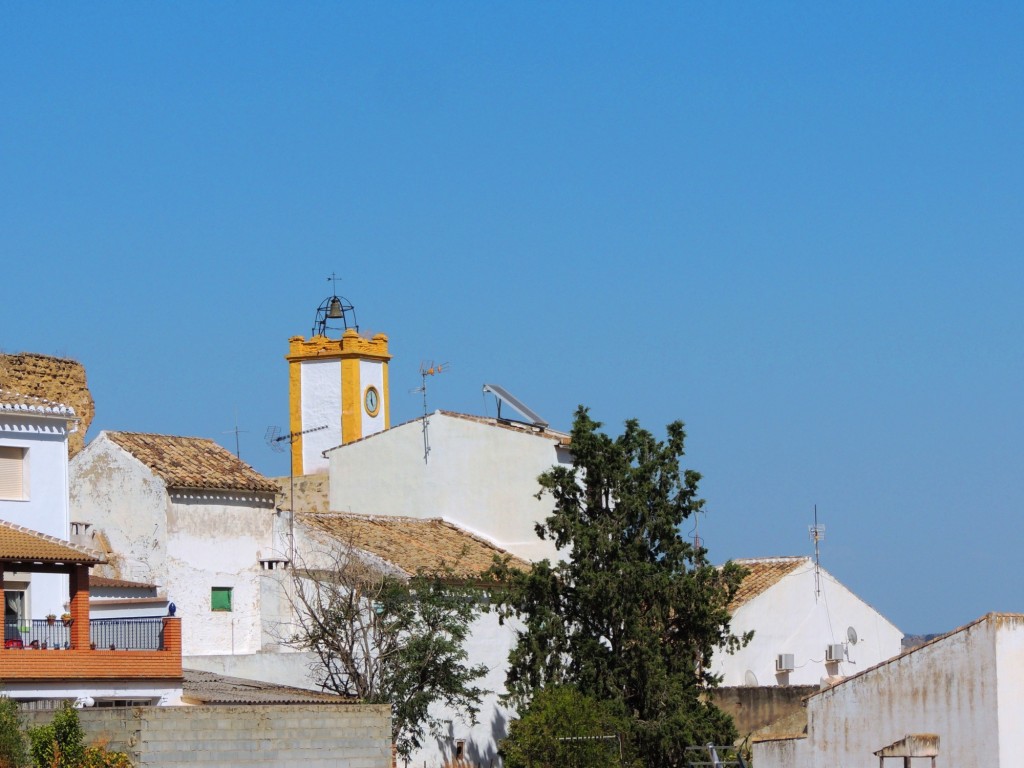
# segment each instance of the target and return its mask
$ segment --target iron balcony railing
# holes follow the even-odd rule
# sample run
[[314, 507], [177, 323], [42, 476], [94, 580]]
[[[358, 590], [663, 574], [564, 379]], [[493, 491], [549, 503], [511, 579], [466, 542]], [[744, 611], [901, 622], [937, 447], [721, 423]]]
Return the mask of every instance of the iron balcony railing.
[[[147, 618], [93, 619], [89, 621], [91, 645], [98, 650], [163, 650], [163, 619], [159, 617]], [[51, 621], [45, 619], [26, 622], [4, 622], [4, 649], [70, 649], [71, 622], [58, 619]]]

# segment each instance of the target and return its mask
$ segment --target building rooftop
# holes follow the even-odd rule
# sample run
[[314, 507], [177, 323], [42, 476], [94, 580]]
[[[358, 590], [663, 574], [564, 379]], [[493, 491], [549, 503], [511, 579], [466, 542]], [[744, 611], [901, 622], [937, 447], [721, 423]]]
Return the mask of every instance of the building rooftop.
[[26, 413], [34, 415], [56, 416], [67, 418], [75, 418], [76, 414], [72, 407], [43, 398], [24, 394], [8, 389], [0, 389], [0, 411], [5, 412]]
[[359, 702], [356, 698], [239, 678], [203, 671], [184, 669], [183, 698], [190, 704], [220, 704], [243, 705], [274, 704], [350, 704]]
[[81, 564], [93, 565], [107, 563], [102, 554], [93, 550], [15, 524], [0, 520], [0, 560], [10, 562]]
[[797, 557], [783, 557], [740, 559], [732, 561], [748, 570], [748, 574], [743, 580], [737, 593], [729, 606], [730, 613], [769, 589], [801, 566], [811, 562], [809, 557], [799, 556]]
[[451, 569], [451, 575], [458, 578], [477, 578], [494, 564], [495, 558], [509, 558], [510, 567], [527, 570], [530, 564], [485, 540], [443, 520], [388, 516], [369, 516], [350, 513], [295, 513], [299, 522], [336, 540], [370, 553], [394, 565], [411, 576], [422, 571], [433, 573]]
[[147, 466], [171, 488], [184, 489], [228, 490], [275, 493], [279, 490], [278, 485], [261, 474], [214, 441], [206, 438], [172, 436], [155, 434], [105, 431], [105, 436]]

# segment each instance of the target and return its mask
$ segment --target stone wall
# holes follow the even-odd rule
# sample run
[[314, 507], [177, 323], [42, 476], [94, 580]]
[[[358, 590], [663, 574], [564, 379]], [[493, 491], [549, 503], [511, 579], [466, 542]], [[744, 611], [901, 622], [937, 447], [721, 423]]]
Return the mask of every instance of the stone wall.
[[73, 360], [31, 353], [0, 354], [0, 388], [13, 390], [22, 394], [39, 397], [73, 407], [80, 420], [77, 431], [69, 435], [69, 458], [78, 453], [84, 446], [85, 436], [94, 416], [95, 405], [86, 381], [86, 373], [83, 365]]
[[793, 729], [793, 723], [798, 722], [801, 729], [806, 721], [805, 698], [818, 690], [818, 686], [751, 686], [747, 687], [721, 687], [711, 693], [710, 698], [716, 706], [733, 717], [737, 730], [742, 738], [754, 732], [770, 733], [772, 724], [780, 724], [787, 734]]
[[[150, 766], [162, 768], [276, 768], [299, 765], [309, 768], [391, 768], [390, 708], [386, 705], [224, 705], [214, 706], [107, 708], [78, 710], [88, 743], [104, 743], [109, 749], [128, 753], [137, 768]], [[27, 712], [24, 719], [29, 726], [50, 722], [52, 712]]]

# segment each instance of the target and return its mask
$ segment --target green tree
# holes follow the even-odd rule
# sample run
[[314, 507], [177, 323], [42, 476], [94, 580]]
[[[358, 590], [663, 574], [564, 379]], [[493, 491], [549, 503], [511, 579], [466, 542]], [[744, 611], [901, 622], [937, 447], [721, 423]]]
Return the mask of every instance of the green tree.
[[484, 691], [473, 683], [488, 671], [485, 665], [468, 665], [465, 644], [472, 621], [480, 613], [474, 589], [453, 578], [452, 572], [441, 565], [436, 573], [421, 573], [409, 579], [385, 571], [379, 564], [367, 562], [355, 547], [346, 545], [333, 552], [319, 554], [328, 559], [327, 568], [296, 568], [292, 584], [293, 605], [299, 622], [291, 644], [313, 651], [319, 659], [322, 682], [327, 689], [343, 695], [354, 696], [369, 703], [387, 703], [392, 705], [392, 738], [399, 756], [408, 757], [428, 736], [441, 737], [447, 722], [438, 717], [436, 705], [443, 705], [474, 722]]
[[0, 698], [0, 768], [21, 768], [29, 764], [29, 756], [24, 733], [24, 725], [16, 702], [6, 696]]
[[630, 717], [631, 735], [639, 756], [650, 766], [681, 766], [685, 746], [709, 742], [728, 743], [736, 737], [731, 719], [705, 700], [702, 694], [718, 682], [708, 665], [716, 649], [734, 650], [750, 638], [732, 635], [727, 607], [742, 580], [743, 570], [732, 563], [720, 569], [710, 565], [704, 549], [692, 546], [680, 533], [681, 524], [702, 509], [704, 502], [696, 495], [700, 474], [679, 468], [686, 436], [681, 421], [669, 424], [665, 441], [658, 441], [634, 420], [626, 422], [623, 434], [614, 439], [599, 431], [600, 426], [583, 406], [576, 411], [571, 437], [573, 467], [555, 467], [541, 475], [538, 498], [551, 497], [554, 513], [536, 529], [541, 538], [553, 540], [569, 557], [564, 563], [537, 562], [528, 574], [497, 570], [509, 587], [503, 598], [503, 609], [519, 616], [525, 625], [511, 654], [506, 684], [510, 701], [522, 708], [538, 690], [551, 685], [572, 685], [589, 697], [620, 704]]
[[33, 760], [38, 768], [80, 768], [85, 758], [84, 735], [77, 712], [69, 703], [65, 702], [63, 706], [55, 712], [53, 719], [49, 724], [28, 729]]
[[618, 768], [629, 763], [629, 754], [622, 751], [630, 746], [620, 738], [630, 730], [629, 720], [620, 703], [600, 701], [582, 694], [572, 686], [552, 686], [538, 692], [520, 717], [511, 723], [508, 737], [501, 742], [500, 751], [506, 768]]

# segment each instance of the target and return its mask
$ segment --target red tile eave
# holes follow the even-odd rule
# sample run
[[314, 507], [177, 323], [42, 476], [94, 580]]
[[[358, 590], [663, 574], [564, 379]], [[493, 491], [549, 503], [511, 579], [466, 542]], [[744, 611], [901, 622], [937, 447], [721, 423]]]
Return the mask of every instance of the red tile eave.
[[156, 681], [168, 683], [180, 683], [183, 678], [180, 653], [176, 655], [171, 651], [140, 651], [78, 650], [19, 650], [0, 650], [0, 684], [19, 682], [56, 682], [81, 683], [91, 681], [120, 681], [129, 682]]

